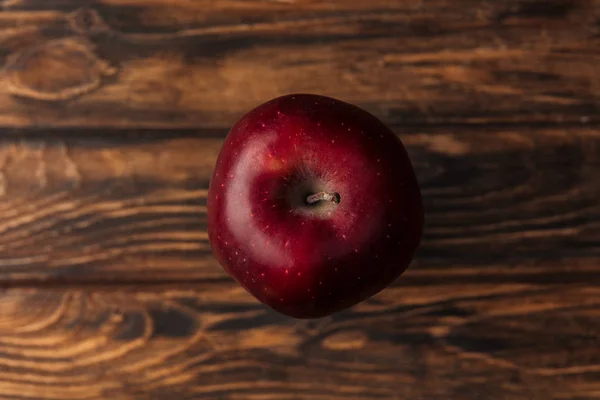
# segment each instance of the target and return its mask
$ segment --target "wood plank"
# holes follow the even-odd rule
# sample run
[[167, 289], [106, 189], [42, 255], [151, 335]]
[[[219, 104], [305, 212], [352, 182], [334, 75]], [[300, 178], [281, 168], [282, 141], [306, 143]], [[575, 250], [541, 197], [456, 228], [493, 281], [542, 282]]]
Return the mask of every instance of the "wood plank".
[[593, 285], [555, 285], [549, 288], [533, 284], [449, 283], [439, 286], [404, 285], [387, 290], [369, 301], [343, 313], [317, 321], [290, 320], [259, 305], [233, 282], [168, 290], [147, 291], [139, 288], [70, 290], [11, 289], [0, 293], [0, 397], [4, 399], [174, 399], [294, 399], [396, 399], [531, 400], [600, 398], [600, 289]]
[[[37, 137], [34, 131], [25, 138], [6, 137], [0, 141], [0, 279], [4, 285], [71, 285], [95, 282], [111, 283], [136, 282], [154, 283], [228, 279], [212, 257], [206, 233], [206, 194], [214, 163], [222, 142], [220, 138], [177, 137], [172, 131], [159, 132], [152, 137], [124, 131], [119, 139], [110, 140], [69, 133]], [[526, 130], [419, 132], [403, 135], [422, 187], [426, 211], [425, 237], [412, 269], [414, 274], [404, 277], [414, 283], [502, 282], [541, 283], [600, 281], [597, 259], [600, 254], [600, 180], [600, 134], [593, 128]]]
[[[0, 265], [5, 277], [13, 283], [20, 279], [42, 279], [50, 275], [59, 280], [92, 277], [109, 280], [120, 274], [141, 277], [151, 272], [162, 272], [182, 280], [193, 270], [205, 277], [210, 252], [205, 231], [206, 197], [208, 182], [221, 141], [188, 139], [145, 142], [139, 140], [108, 142], [101, 139], [90, 138], [78, 141], [60, 140], [5, 140], [0, 143], [3, 193], [0, 214], [2, 259]], [[158, 273], [157, 279], [165, 278]]]
[[0, 61], [3, 66], [0, 82], [0, 127], [60, 126], [67, 127], [145, 127], [186, 128], [227, 129], [244, 112], [264, 101], [289, 92], [318, 92], [361, 105], [393, 125], [468, 124], [559, 124], [600, 123], [599, 27], [600, 3], [593, 0], [510, 0], [499, 2], [482, 2], [473, 0], [333, 1], [263, 1], [259, 0], [195, 1], [101, 0], [79, 1], [13, 0], [4, 2], [0, 23]]

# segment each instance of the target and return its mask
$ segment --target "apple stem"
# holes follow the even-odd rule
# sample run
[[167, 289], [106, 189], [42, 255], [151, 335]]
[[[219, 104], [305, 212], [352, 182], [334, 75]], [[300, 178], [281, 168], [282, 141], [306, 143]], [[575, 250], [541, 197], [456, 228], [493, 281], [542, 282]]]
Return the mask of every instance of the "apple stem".
[[340, 203], [340, 195], [336, 192], [331, 193], [325, 192], [318, 192], [307, 197], [306, 202], [311, 205], [320, 201], [327, 201], [332, 202], [338, 204]]

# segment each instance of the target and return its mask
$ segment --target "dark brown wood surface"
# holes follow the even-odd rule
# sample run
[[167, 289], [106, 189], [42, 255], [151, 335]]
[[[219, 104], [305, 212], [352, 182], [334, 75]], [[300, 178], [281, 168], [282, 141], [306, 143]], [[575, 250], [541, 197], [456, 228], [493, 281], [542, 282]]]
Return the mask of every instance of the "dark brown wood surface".
[[[284, 400], [311, 399], [480, 400], [600, 399], [600, 1], [594, 0], [375, 0], [333, 1], [305, 0], [1, 0], [0, 19], [0, 399], [171, 399]], [[256, 302], [224, 273], [212, 256], [206, 233], [206, 193], [214, 162], [228, 128], [247, 110], [273, 97], [292, 92], [315, 92], [361, 105], [391, 126], [407, 145], [423, 191], [427, 222], [423, 244], [411, 268], [390, 288], [355, 308], [317, 321], [296, 321], [277, 314]]]

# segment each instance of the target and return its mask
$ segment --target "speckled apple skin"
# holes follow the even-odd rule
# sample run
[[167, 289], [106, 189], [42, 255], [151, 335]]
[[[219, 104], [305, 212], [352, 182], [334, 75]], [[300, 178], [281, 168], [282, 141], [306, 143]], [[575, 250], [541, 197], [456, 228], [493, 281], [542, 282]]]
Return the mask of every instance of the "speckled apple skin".
[[[409, 156], [400, 139], [378, 119], [361, 108], [332, 98], [309, 94], [292, 94], [268, 101], [247, 113], [229, 131], [218, 158], [208, 192], [208, 234], [213, 251], [220, 264], [237, 282], [262, 303], [283, 314], [296, 318], [320, 318], [348, 308], [378, 293], [397, 279], [409, 266], [421, 241], [424, 215], [420, 190]], [[309, 206], [305, 201], [306, 196], [316, 191], [336, 192], [340, 197], [339, 204], [324, 202]]]

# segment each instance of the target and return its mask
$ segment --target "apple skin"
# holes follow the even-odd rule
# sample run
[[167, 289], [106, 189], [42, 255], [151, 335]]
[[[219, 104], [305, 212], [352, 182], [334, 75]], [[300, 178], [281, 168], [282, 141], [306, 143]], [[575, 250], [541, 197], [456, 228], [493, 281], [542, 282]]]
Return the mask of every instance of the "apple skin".
[[[410, 159], [400, 139], [378, 119], [363, 109], [339, 100], [314, 94], [290, 94], [269, 101], [248, 112], [230, 130], [219, 153], [208, 193], [208, 235], [215, 256], [224, 269], [244, 288], [261, 302], [282, 314], [299, 319], [321, 318], [354, 306], [386, 288], [407, 269], [421, 241], [424, 215], [420, 190]], [[307, 196], [321, 191], [339, 194], [339, 203], [324, 201], [307, 204]]]

